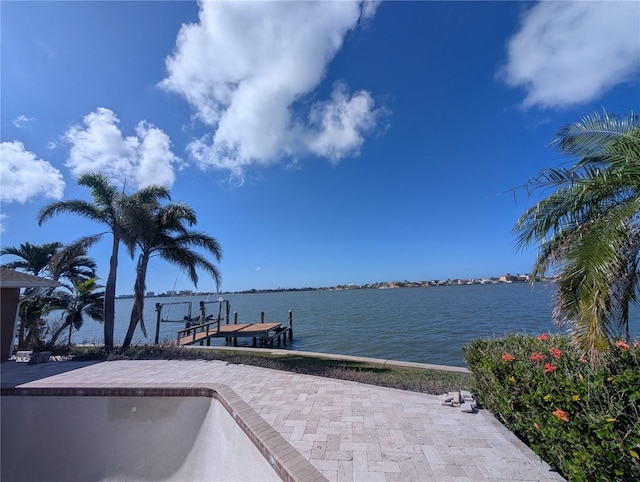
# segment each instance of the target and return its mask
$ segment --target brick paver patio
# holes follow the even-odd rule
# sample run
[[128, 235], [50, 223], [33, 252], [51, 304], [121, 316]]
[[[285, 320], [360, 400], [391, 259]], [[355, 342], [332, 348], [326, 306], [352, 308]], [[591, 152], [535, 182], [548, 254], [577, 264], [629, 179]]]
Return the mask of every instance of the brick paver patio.
[[[169, 386], [173, 383], [214, 383], [227, 385], [307, 459], [330, 481], [479, 481], [486, 480], [519, 481], [554, 481], [563, 479], [484, 409], [474, 414], [462, 413], [459, 409], [443, 406], [441, 398], [437, 396], [243, 365], [234, 365], [219, 361], [115, 361], [93, 364], [24, 384], [30, 387], [117, 387], [143, 385]], [[8, 363], [2, 363], [2, 381], [4, 386], [20, 378], [10, 369]], [[44, 365], [63, 365], [66, 361], [40, 365], [45, 369], [54, 370]]]

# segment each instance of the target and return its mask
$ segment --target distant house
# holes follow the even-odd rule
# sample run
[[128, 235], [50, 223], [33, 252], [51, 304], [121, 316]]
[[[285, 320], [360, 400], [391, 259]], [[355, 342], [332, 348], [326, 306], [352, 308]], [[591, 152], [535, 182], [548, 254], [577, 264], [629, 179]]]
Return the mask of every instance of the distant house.
[[35, 288], [37, 293], [43, 288], [62, 286], [61, 284], [53, 280], [42, 278], [3, 267], [0, 267], [0, 335], [0, 361], [5, 361], [9, 359], [12, 353], [15, 337], [19, 313], [19, 308], [20, 304], [31, 296], [25, 297], [20, 295], [21, 288]]

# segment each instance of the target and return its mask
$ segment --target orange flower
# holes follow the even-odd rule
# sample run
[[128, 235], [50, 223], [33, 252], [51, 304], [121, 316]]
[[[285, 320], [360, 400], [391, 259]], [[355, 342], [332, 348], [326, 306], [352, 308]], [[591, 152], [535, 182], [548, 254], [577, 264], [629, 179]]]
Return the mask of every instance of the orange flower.
[[533, 355], [531, 355], [530, 360], [535, 361], [540, 361], [544, 359], [545, 358], [544, 355], [541, 354], [535, 351]]
[[510, 362], [514, 360], [515, 360], [515, 356], [514, 356], [511, 354], [506, 353], [502, 355], [502, 359], [506, 362]]
[[554, 416], [563, 421], [568, 422], [569, 420], [568, 413], [558, 408], [553, 412], [552, 412]]
[[549, 373], [555, 371], [557, 368], [557, 366], [552, 365], [549, 363], [545, 363], [544, 367], [544, 371], [545, 373]]
[[542, 334], [535, 338], [540, 341], [545, 341], [549, 338], [547, 334], [546, 333], [542, 333]]
[[559, 349], [555, 348], [550, 348], [550, 351], [555, 358], [558, 359], [561, 357], [561, 352]]
[[539, 429], [539, 426], [535, 421], [533, 425], [536, 429]]
[[628, 344], [621, 340], [618, 341], [614, 344], [619, 347], [622, 351], [624, 351], [628, 350], [629, 347]]

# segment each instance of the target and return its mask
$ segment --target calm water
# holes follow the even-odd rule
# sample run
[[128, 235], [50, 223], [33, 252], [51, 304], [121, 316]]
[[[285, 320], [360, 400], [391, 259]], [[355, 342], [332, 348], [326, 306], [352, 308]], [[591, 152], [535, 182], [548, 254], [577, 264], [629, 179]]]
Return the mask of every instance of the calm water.
[[[231, 313], [237, 310], [239, 323], [260, 322], [260, 312], [265, 311], [265, 322], [278, 321], [286, 324], [289, 310], [293, 311], [294, 331], [294, 343], [288, 347], [298, 350], [361, 356], [417, 362], [460, 366], [464, 365], [462, 347], [475, 338], [497, 336], [512, 332], [535, 334], [560, 331], [551, 322], [553, 286], [536, 284], [534, 288], [526, 283], [453, 286], [375, 290], [317, 291], [223, 295], [231, 304]], [[156, 323], [155, 302], [168, 303], [172, 299], [165, 298], [147, 298], [145, 302], [145, 319], [149, 338], [144, 338], [138, 330], [133, 343], [153, 343]], [[116, 303], [116, 319], [115, 342], [121, 342], [126, 332], [132, 304], [132, 299], [119, 299]], [[102, 324], [87, 320], [82, 330], [74, 334], [73, 341], [77, 343], [103, 342]], [[185, 327], [181, 323], [162, 323], [159, 340], [175, 339], [177, 330]], [[163, 318], [182, 319], [186, 312], [186, 304], [163, 307]], [[198, 302], [207, 298], [199, 297], [176, 297], [172, 301], [192, 301], [193, 316], [198, 315]], [[638, 310], [632, 312], [632, 327], [638, 328]], [[217, 314], [217, 303], [207, 305], [209, 313]], [[208, 301], [215, 301], [218, 296], [211, 295]], [[224, 345], [223, 339], [211, 343]]]

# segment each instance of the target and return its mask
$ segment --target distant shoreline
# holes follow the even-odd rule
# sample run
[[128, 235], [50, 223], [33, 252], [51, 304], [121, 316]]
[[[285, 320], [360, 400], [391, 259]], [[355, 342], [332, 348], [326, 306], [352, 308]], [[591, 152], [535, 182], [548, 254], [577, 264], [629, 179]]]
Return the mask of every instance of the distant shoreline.
[[[530, 279], [529, 275], [512, 275], [508, 274], [500, 277], [469, 279], [455, 279], [420, 281], [416, 282], [412, 281], [401, 281], [371, 283], [363, 285], [350, 284], [348, 285], [339, 285], [327, 287], [308, 287], [286, 288], [264, 289], [253, 289], [238, 291], [226, 291], [215, 293], [216, 295], [233, 294], [245, 294], [291, 292], [321, 291], [361, 290], [362, 289], [385, 289], [431, 287], [444, 286], [459, 286], [495, 284], [528, 283]], [[171, 290], [163, 293], [157, 293], [149, 291], [145, 296], [146, 298], [163, 297], [204, 296], [209, 296], [215, 292], [198, 292], [190, 290], [171, 291]], [[125, 299], [134, 298], [133, 294], [117, 295], [117, 299]], [[546, 278], [541, 281], [552, 282], [553, 278]], [[539, 278], [536, 282], [540, 282]]]

